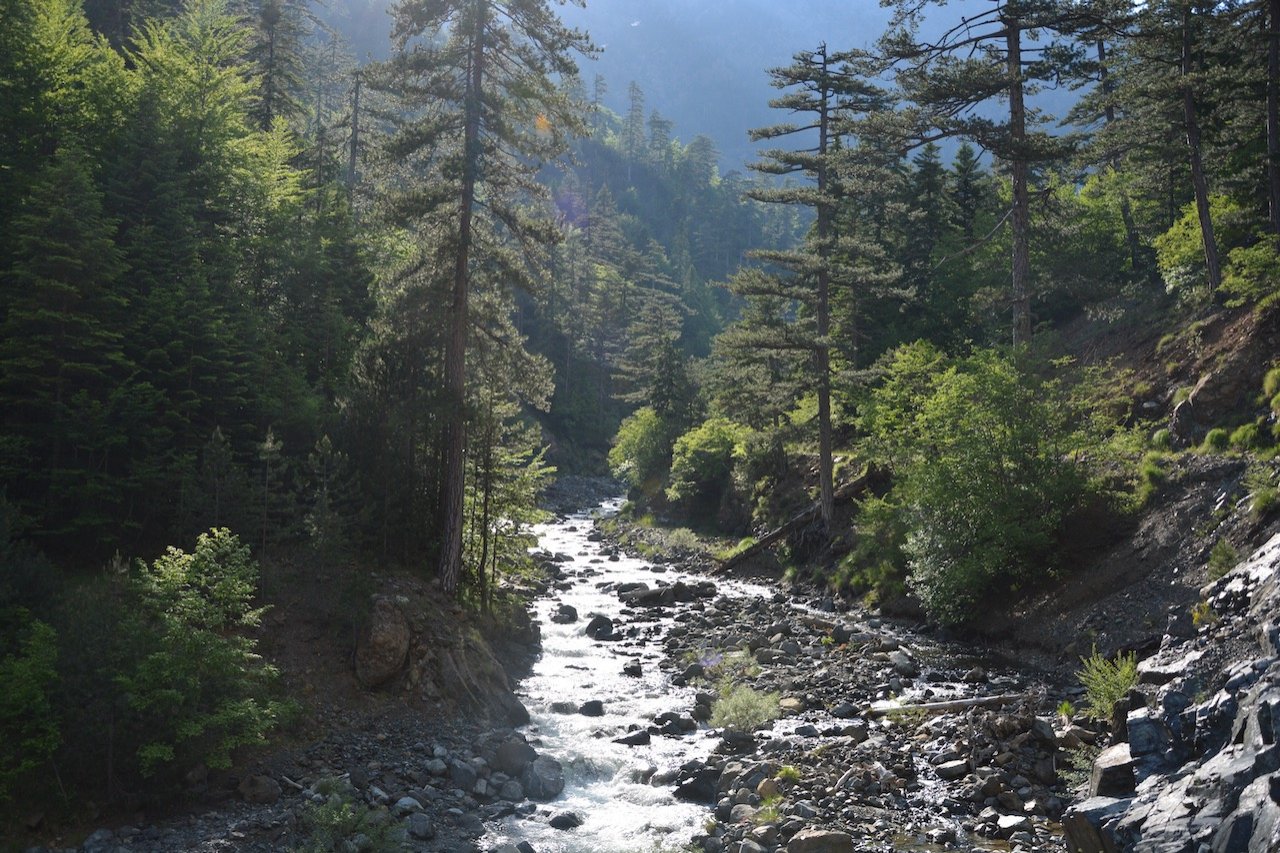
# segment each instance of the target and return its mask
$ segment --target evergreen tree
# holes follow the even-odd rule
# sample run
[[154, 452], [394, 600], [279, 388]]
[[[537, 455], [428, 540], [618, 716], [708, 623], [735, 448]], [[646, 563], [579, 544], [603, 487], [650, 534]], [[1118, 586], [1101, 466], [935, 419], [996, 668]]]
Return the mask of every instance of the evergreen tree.
[[417, 185], [391, 203], [406, 205], [404, 218], [418, 223], [424, 236], [429, 233], [449, 271], [448, 330], [444, 355], [446, 402], [442, 459], [440, 577], [445, 592], [456, 593], [462, 577], [466, 427], [466, 356], [470, 326], [468, 302], [477, 270], [488, 267], [511, 283], [532, 284], [527, 261], [538, 262], [555, 233], [545, 221], [531, 216], [525, 200], [538, 194], [535, 165], [562, 152], [565, 135], [579, 126], [569, 101], [551, 78], [576, 73], [572, 53], [590, 48], [585, 35], [564, 27], [544, 0], [407, 0], [397, 6], [393, 35], [397, 51], [386, 67], [387, 80], [407, 97], [403, 107], [408, 118], [389, 142], [389, 151], [398, 158], [433, 158], [441, 165], [425, 187]]
[[60, 537], [86, 535], [96, 541], [111, 535], [121, 493], [116, 487], [116, 456], [127, 439], [112, 421], [119, 398], [113, 390], [132, 372], [121, 343], [125, 303], [116, 287], [124, 266], [113, 241], [115, 226], [102, 212], [102, 194], [89, 177], [82, 155], [68, 151], [56, 157], [35, 176], [13, 225], [11, 263], [2, 275], [5, 310], [0, 319], [0, 479], [9, 485], [8, 497], [42, 534]]
[[792, 251], [761, 251], [756, 256], [783, 266], [792, 274], [785, 280], [772, 280], [754, 275], [740, 276], [733, 282], [742, 295], [778, 296], [802, 302], [813, 314], [813, 327], [807, 343], [813, 354], [813, 373], [817, 404], [820, 505], [823, 524], [831, 523], [834, 499], [832, 445], [831, 378], [831, 311], [833, 286], [853, 284], [844, 278], [850, 270], [838, 268], [836, 218], [838, 201], [836, 156], [842, 140], [854, 133], [853, 120], [884, 107], [883, 92], [865, 79], [855, 54], [832, 52], [823, 44], [815, 50], [795, 54], [793, 65], [770, 70], [774, 87], [792, 90], [769, 103], [772, 107], [803, 116], [803, 123], [785, 123], [751, 131], [752, 139], [774, 140], [799, 134], [817, 135], [813, 148], [766, 150], [766, 160], [752, 167], [771, 175], [802, 174], [813, 181], [813, 185], [755, 190], [750, 196], [764, 202], [806, 206], [814, 210], [816, 223], [803, 249]]
[[[944, 5], [944, 0], [892, 0], [895, 11], [889, 32], [881, 39], [881, 51], [894, 69], [902, 97], [910, 103], [900, 114], [903, 137], [918, 143], [953, 135], [972, 140], [1009, 165], [1013, 196], [1009, 213], [1011, 232], [1011, 296], [1014, 345], [1030, 340], [1032, 321], [1030, 282], [1030, 180], [1033, 165], [1064, 156], [1064, 146], [1036, 127], [1038, 115], [1027, 107], [1026, 98], [1037, 80], [1052, 80], [1058, 72], [1046, 35], [1071, 28], [1076, 16], [1071, 4], [1059, 4], [1050, 0], [985, 0], [979, 13], [962, 15], [961, 20], [933, 39], [922, 39], [919, 27], [928, 5]], [[991, 119], [987, 106], [997, 95], [1007, 102], [1007, 114], [999, 121]]]

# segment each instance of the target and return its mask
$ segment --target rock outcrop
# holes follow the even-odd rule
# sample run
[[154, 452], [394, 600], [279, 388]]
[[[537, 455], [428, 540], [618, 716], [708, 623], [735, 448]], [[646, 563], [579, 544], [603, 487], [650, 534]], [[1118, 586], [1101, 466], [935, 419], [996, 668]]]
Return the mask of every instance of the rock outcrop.
[[[1266, 853], [1280, 849], [1280, 533], [1230, 573], [1201, 590], [1206, 604], [1197, 634], [1189, 639], [1167, 633], [1160, 650], [1140, 668], [1151, 702], [1128, 711], [1124, 728], [1128, 743], [1105, 751], [1095, 767], [1096, 795], [1072, 808], [1063, 819], [1069, 850], [1091, 853], [1141, 849], [1169, 853], [1208, 851], [1215, 853]], [[1231, 649], [1232, 640], [1251, 636], [1257, 645]], [[1235, 661], [1221, 659], [1225, 650]]]
[[411, 637], [410, 626], [402, 610], [392, 598], [379, 595], [374, 601], [369, 623], [358, 645], [355, 658], [356, 676], [362, 685], [369, 688], [384, 684], [398, 674], [405, 663], [409, 649]]

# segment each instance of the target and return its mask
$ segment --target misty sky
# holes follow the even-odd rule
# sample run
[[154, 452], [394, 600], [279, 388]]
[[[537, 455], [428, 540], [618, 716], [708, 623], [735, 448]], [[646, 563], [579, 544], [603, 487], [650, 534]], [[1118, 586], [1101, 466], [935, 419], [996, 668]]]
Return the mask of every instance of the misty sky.
[[585, 9], [567, 5], [560, 8], [563, 20], [588, 31], [604, 52], [596, 62], [583, 63], [583, 78], [589, 89], [595, 73], [603, 74], [610, 85], [609, 106], [620, 112], [625, 109], [628, 83], [634, 79], [645, 92], [648, 109], [656, 108], [676, 123], [676, 132], [685, 143], [701, 132], [716, 139], [725, 169], [739, 168], [745, 160], [755, 159], [746, 136], [748, 129], [773, 123], [783, 118], [769, 109], [766, 102], [778, 92], [769, 86], [766, 68], [787, 64], [792, 54], [825, 41], [833, 48], [870, 47], [883, 31], [890, 13], [873, 0], [589, 0]]

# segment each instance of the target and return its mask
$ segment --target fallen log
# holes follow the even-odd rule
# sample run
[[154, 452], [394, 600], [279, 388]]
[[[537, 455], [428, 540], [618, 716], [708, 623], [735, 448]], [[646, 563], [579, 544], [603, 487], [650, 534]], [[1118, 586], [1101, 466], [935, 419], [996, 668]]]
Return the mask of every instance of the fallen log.
[[[717, 571], [726, 571], [760, 553], [788, 535], [813, 521], [820, 516], [821, 502], [816, 502], [774, 530], [766, 534], [745, 548], [720, 561]], [[843, 485], [834, 492], [833, 497], [835, 501], [844, 501], [860, 495], [871, 484], [872, 474], [869, 468], [855, 479]]]
[[903, 705], [877, 706], [868, 709], [864, 716], [874, 718], [912, 712], [945, 713], [979, 707], [985, 708], [1000, 707], [1025, 701], [1034, 697], [1027, 694], [1007, 694], [1001, 695]]

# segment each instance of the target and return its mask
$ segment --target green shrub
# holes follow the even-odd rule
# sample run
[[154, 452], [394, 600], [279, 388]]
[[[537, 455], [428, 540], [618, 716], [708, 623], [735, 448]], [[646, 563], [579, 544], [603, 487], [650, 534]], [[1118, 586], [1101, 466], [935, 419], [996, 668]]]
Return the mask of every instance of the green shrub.
[[802, 776], [799, 769], [792, 765], [784, 765], [777, 773], [776, 778], [781, 782], [792, 784], [799, 782]]
[[390, 853], [402, 849], [403, 830], [391, 820], [388, 812], [370, 810], [362, 803], [354, 801], [350, 793], [331, 794], [325, 803], [305, 805], [301, 815], [303, 842], [289, 849], [294, 853], [345, 853], [350, 850], [358, 850], [364, 853]]
[[1269, 463], [1255, 462], [1247, 468], [1243, 479], [1243, 483], [1250, 496], [1250, 513], [1254, 519], [1260, 519], [1280, 505], [1280, 493], [1277, 488], [1275, 471]]
[[1211, 624], [1217, 621], [1218, 615], [1207, 601], [1201, 601], [1192, 607], [1190, 613], [1193, 625], [1197, 628], [1203, 627]]
[[947, 623], [959, 623], [980, 615], [979, 603], [992, 596], [1010, 593], [1052, 569], [1057, 535], [1068, 512], [1084, 502], [1087, 482], [1068, 452], [1074, 441], [1071, 408], [1055, 383], [1041, 382], [995, 352], [979, 352], [936, 377], [931, 395], [923, 403], [910, 433], [917, 449], [899, 475], [898, 485], [909, 512], [909, 529], [904, 546], [910, 565], [910, 584], [933, 617]]
[[1095, 649], [1088, 658], [1081, 658], [1082, 669], [1077, 672], [1077, 678], [1086, 690], [1087, 707], [1085, 713], [1095, 720], [1109, 721], [1115, 704], [1137, 683], [1137, 654], [1120, 655], [1113, 661], [1099, 654]]
[[721, 418], [712, 418], [678, 438], [673, 448], [670, 481], [666, 494], [669, 501], [682, 507], [694, 517], [709, 518], [716, 510], [724, 494], [732, 485], [732, 475], [735, 453], [748, 433], [748, 429]]
[[1172, 436], [1169, 428], [1160, 428], [1152, 435], [1151, 442], [1152, 448], [1162, 451], [1169, 451], [1172, 447]]
[[0, 805], [12, 797], [15, 788], [27, 775], [50, 759], [60, 744], [58, 717], [53, 700], [56, 681], [57, 635], [53, 628], [41, 621], [32, 619], [26, 611], [15, 609], [0, 613], [0, 754]]
[[1202, 452], [1221, 452], [1227, 450], [1230, 444], [1230, 435], [1225, 428], [1212, 428], [1206, 435], [1201, 446]]
[[901, 595], [905, 588], [907, 559], [904, 548], [908, 531], [908, 518], [904, 507], [892, 493], [884, 497], [868, 496], [861, 501], [854, 522], [854, 537], [853, 548], [841, 561], [832, 582], [834, 587], [866, 594], [868, 605]]
[[1278, 393], [1270, 400], [1270, 410], [1277, 415], [1280, 415], [1280, 393]]
[[1162, 452], [1153, 452], [1144, 455], [1138, 466], [1137, 481], [1133, 499], [1134, 507], [1139, 509], [1145, 506], [1168, 477], [1164, 465], [1168, 457]]
[[650, 498], [660, 494], [670, 461], [672, 437], [668, 425], [655, 410], [649, 407], [643, 407], [624, 419], [615, 436], [608, 457], [610, 468], [613, 474]]
[[1237, 551], [1227, 539], [1221, 538], [1215, 544], [1211, 550], [1208, 561], [1208, 575], [1211, 580], [1216, 580], [1222, 577], [1237, 565], [1239, 561], [1239, 556]]
[[1256, 424], [1251, 423], [1243, 425], [1236, 429], [1230, 434], [1229, 443], [1232, 448], [1243, 451], [1258, 449], [1262, 444], [1261, 436], [1259, 428]]
[[[1186, 301], [1207, 301], [1211, 296], [1203, 249], [1197, 208], [1193, 201], [1183, 207], [1181, 216], [1166, 232], [1155, 237], [1152, 244], [1156, 252], [1157, 265], [1169, 292]], [[1215, 194], [1209, 198], [1211, 215], [1220, 247], [1230, 260], [1224, 274], [1224, 290], [1243, 297], [1252, 292], [1255, 277], [1274, 265], [1274, 259], [1269, 260], [1246, 253], [1237, 254], [1244, 243], [1250, 242], [1252, 214], [1243, 204], [1223, 194]]]
[[141, 772], [146, 776], [173, 762], [203, 762], [214, 768], [230, 767], [232, 750], [242, 746], [265, 743], [266, 734], [277, 725], [283, 706], [267, 697], [267, 688], [277, 673], [256, 654], [256, 642], [237, 632], [258, 624], [262, 611], [252, 607], [259, 572], [246, 547], [226, 528], [200, 535], [191, 555], [172, 547], [150, 565], [141, 564], [135, 584], [141, 607], [133, 629], [148, 633], [155, 642], [117, 680], [147, 734], [137, 751]]
[[762, 692], [745, 685], [734, 684], [727, 679], [721, 682], [718, 698], [712, 706], [711, 726], [743, 732], [751, 732], [777, 719], [780, 714], [780, 694], [776, 692]]
[[1275, 396], [1280, 395], [1280, 366], [1271, 368], [1264, 376], [1263, 383], [1263, 390], [1264, 398], [1273, 398], [1273, 404]]

